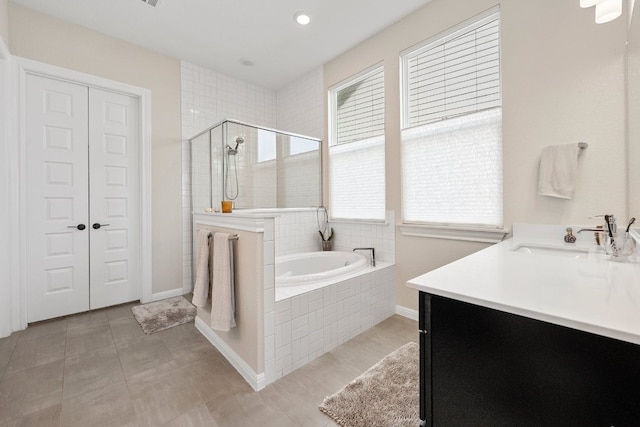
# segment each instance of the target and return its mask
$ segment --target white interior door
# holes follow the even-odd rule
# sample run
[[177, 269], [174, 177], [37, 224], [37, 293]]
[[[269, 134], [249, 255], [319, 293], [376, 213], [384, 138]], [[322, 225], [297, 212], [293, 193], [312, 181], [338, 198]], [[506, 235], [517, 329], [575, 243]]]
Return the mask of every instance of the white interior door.
[[88, 173], [88, 111], [87, 107], [88, 91], [86, 87], [32, 75], [27, 75], [26, 106], [26, 242], [27, 270], [26, 275], [28, 306], [27, 321], [31, 322], [89, 310], [89, 274]]
[[140, 299], [141, 262], [139, 155], [140, 136], [137, 98], [81, 85], [28, 74], [26, 88], [26, 234], [28, 323]]
[[90, 224], [90, 274], [91, 278], [90, 305], [93, 309], [140, 299], [140, 201], [138, 172], [139, 164], [139, 135], [138, 99], [131, 96], [90, 88], [89, 93], [89, 122]]

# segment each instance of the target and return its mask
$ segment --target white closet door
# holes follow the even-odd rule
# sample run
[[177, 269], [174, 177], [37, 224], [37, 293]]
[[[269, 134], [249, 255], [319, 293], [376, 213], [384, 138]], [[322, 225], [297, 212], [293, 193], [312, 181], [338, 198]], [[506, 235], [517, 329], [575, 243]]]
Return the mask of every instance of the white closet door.
[[97, 89], [89, 88], [89, 124], [90, 222], [90, 264], [91, 282], [90, 303], [91, 309], [118, 304], [139, 299], [140, 295], [140, 195], [138, 174], [139, 166], [139, 133], [138, 102], [137, 98]]
[[28, 322], [31, 322], [89, 310], [89, 233], [87, 165], [88, 147], [88, 123], [87, 110], [88, 88], [68, 83], [32, 75], [27, 75], [26, 96], [26, 235]]

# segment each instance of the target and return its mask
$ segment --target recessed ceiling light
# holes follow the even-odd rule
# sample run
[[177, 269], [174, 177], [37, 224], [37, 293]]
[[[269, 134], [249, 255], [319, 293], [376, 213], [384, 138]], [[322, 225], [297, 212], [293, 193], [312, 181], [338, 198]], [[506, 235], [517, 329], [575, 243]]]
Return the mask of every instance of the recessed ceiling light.
[[304, 26], [305, 25], [309, 24], [311, 19], [308, 13], [300, 11], [294, 14], [294, 20], [299, 24]]
[[238, 61], [243, 65], [249, 67], [254, 65], [254, 61], [251, 60], [247, 58], [242, 58]]

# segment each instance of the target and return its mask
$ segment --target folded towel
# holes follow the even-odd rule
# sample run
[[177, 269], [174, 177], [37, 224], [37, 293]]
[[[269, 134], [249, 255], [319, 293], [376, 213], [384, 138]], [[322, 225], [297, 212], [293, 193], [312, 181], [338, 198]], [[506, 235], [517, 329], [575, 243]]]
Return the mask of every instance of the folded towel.
[[227, 331], [236, 326], [235, 317], [235, 299], [233, 257], [233, 242], [229, 239], [230, 235], [226, 233], [215, 233], [213, 240], [213, 244], [212, 293], [212, 298], [211, 321], [210, 325], [214, 330]]
[[210, 283], [209, 276], [209, 259], [211, 232], [205, 229], [200, 229], [197, 234], [197, 251], [196, 278], [194, 285], [192, 303], [197, 307], [202, 307], [206, 305], [209, 293]]
[[565, 199], [571, 199], [573, 196], [575, 179], [577, 175], [577, 163], [579, 151], [580, 150], [578, 144], [564, 144], [544, 147], [541, 157], [539, 169], [539, 176], [538, 191], [540, 195]]

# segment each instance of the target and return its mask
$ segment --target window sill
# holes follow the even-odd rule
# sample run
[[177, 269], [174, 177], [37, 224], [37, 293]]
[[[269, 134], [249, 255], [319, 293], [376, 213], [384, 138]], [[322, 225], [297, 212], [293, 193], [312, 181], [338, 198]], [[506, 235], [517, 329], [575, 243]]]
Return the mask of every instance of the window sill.
[[433, 225], [411, 225], [406, 224], [398, 226], [402, 235], [407, 236], [454, 240], [490, 243], [500, 243], [509, 232], [507, 229], [499, 229], [464, 227], [441, 226]]
[[383, 226], [389, 225], [389, 221], [387, 219], [381, 220], [371, 220], [347, 219], [343, 219], [337, 218], [333, 219], [329, 218], [329, 223], [336, 223], [351, 224], [374, 225], [385, 225]]

